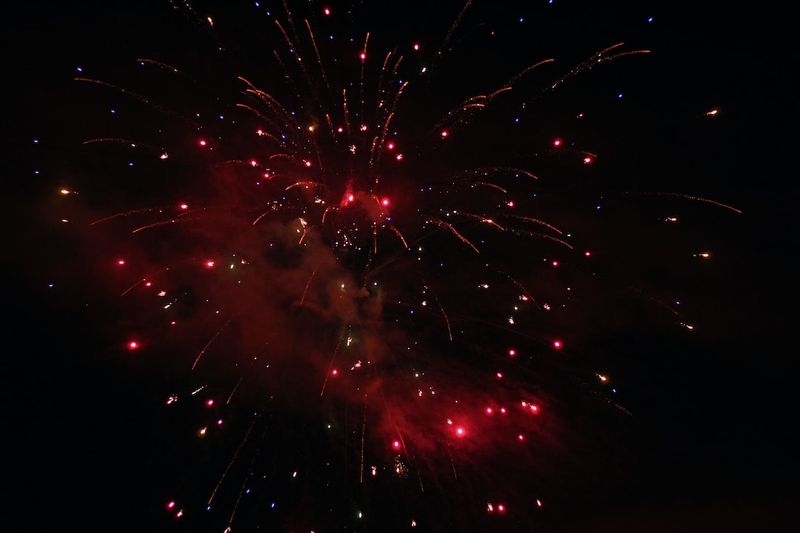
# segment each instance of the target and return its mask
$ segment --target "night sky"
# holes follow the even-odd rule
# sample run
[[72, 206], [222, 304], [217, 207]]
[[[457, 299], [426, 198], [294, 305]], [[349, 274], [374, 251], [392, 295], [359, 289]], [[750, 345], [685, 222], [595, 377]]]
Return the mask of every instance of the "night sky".
[[[282, 2], [281, 1], [24, 3], [6, 21], [4, 50], [8, 109], [3, 205], [9, 289], [4, 356], [5, 530], [177, 531], [788, 531], [796, 486], [794, 326], [796, 322], [795, 140], [796, 104], [789, 80], [793, 58], [791, 16], [765, 5], [543, 1], [529, 2], [289, 2], [290, 17]], [[549, 58], [556, 59], [518, 77], [528, 66]], [[320, 64], [304, 20], [314, 32]]]

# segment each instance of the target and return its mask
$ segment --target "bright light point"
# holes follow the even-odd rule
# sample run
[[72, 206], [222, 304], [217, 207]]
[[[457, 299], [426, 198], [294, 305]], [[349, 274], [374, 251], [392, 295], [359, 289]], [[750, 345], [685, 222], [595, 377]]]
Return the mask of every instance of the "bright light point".
[[498, 512], [503, 513], [505, 512], [505, 506], [502, 504], [498, 504], [497, 508]]
[[167, 510], [171, 510], [175, 507], [176, 503], [175, 501], [171, 501], [166, 504], [166, 506]]
[[583, 158], [583, 163], [589, 165], [587, 164], [591, 164], [593, 162], [593, 158], [591, 156], [587, 156]]
[[217, 421], [217, 425], [219, 426], [223, 424], [223, 420], [222, 419], [218, 419]]
[[592, 254], [592, 252], [588, 250], [587, 249], [584, 253], [585, 258], [586, 257], [590, 257]]
[[515, 205], [516, 204], [512, 201], [507, 201], [506, 204], [509, 208], [513, 208]]
[[696, 255], [704, 259], [708, 259], [711, 257], [711, 253], [709, 252], [701, 252]]
[[308, 168], [310, 168], [312, 165], [311, 161], [304, 161], [304, 165]]
[[354, 200], [354, 196], [353, 194], [349, 194], [347, 197], [347, 201], [349, 202], [353, 202]]
[[492, 408], [490, 407], [486, 407], [485, 409], [485, 413], [488, 415], [492, 415], [494, 412]]
[[515, 357], [517, 354], [516, 350], [512, 348], [508, 350], [508, 355], [511, 357]]
[[519, 441], [524, 441], [525, 439], [524, 440], [524, 435], [519, 433], [517, 437]]
[[561, 146], [563, 141], [559, 138], [556, 138], [553, 142], [553, 146], [555, 147], [559, 147]]
[[384, 198], [381, 200], [381, 204], [386, 207], [390, 205], [390, 201], [388, 198]]
[[140, 349], [140, 345], [138, 341], [134, 340], [129, 340], [126, 345], [128, 350], [130, 351], [134, 351]]
[[542, 507], [543, 504], [542, 503], [540, 499], [536, 499], [536, 503], [537, 507]]
[[490, 503], [488, 503], [487, 506], [487, 512], [493, 512], [494, 510], [494, 506]]
[[323, 14], [326, 16], [330, 16], [331, 14], [331, 9], [327, 6], [323, 8]]
[[395, 148], [395, 144], [393, 142], [389, 142], [387, 145], [387, 149], [389, 150], [393, 150]]
[[557, 268], [559, 265], [560, 264], [559, 261], [555, 260], [553, 260], [551, 264], [552, 264], [552, 266]]
[[501, 414], [506, 414], [507, 410], [506, 409], [501, 407], [500, 410]]
[[448, 131], [446, 130], [442, 130], [440, 134], [442, 138], [446, 138], [448, 135]]
[[670, 217], [666, 217], [665, 220], [667, 222], [674, 223], [678, 222], [678, 217], [672, 216], [668, 216]]
[[256, 160], [252, 160], [251, 159], [250, 164], [252, 167], [256, 167], [257, 166], [257, 162]]
[[315, 127], [312, 125], [308, 127], [308, 131], [310, 132], [314, 132], [315, 131]]
[[366, 58], [366, 52], [363, 52], [363, 50], [359, 55], [359, 57], [363, 62]]
[[187, 210], [189, 207], [189, 205], [185, 203], [182, 203], [178, 205], [181, 210]]
[[165, 152], [166, 153], [163, 153], [158, 157], [162, 160], [168, 159], [169, 155]]
[[414, 43], [413, 46], [413, 50], [415, 51], [419, 51], [420, 49], [420, 44], [418, 43]]
[[204, 262], [204, 266], [208, 269], [211, 269], [215, 267], [215, 261], [211, 260], [207, 260]]
[[208, 409], [214, 405], [214, 400], [211, 398], [210, 398], [206, 400], [205, 404]]
[[464, 428], [459, 426], [459, 427], [456, 428], [456, 434], [458, 437], [462, 437], [465, 435], [465, 431]]
[[503, 374], [501, 372], [497, 372], [496, 375], [497, 379], [501, 379], [503, 378]]
[[116, 263], [117, 263], [118, 266], [124, 266], [126, 263], [127, 262], [123, 259], [118, 259]]
[[403, 154], [399, 153], [401, 154], [397, 154], [396, 159], [398, 161], [402, 161], [403, 159]]
[[597, 374], [598, 378], [601, 382], [605, 383], [608, 381], [608, 377], [604, 375], [600, 374]]
[[207, 141], [204, 139], [199, 139], [198, 142], [199, 146], [203, 147], [207, 146]]
[[335, 377], [336, 376], [338, 376], [338, 371], [337, 369], [333, 369], [331, 372], [331, 375]]
[[69, 189], [63, 188], [59, 190], [59, 193], [62, 195], [69, 195], [71, 191]]
[[203, 437], [205, 436], [207, 432], [207, 428], [205, 426], [198, 431], [198, 435], [201, 437]]
[[392, 443], [392, 448], [395, 450], [399, 450], [401, 446], [401, 444], [398, 440], [394, 440]]
[[552, 345], [554, 349], [559, 350], [563, 348], [563, 343], [561, 340], [557, 339], [555, 340], [553, 340]]
[[712, 109], [705, 113], [706, 116], [711, 116], [711, 117], [715, 116], [719, 114], [719, 109], [715, 108]]

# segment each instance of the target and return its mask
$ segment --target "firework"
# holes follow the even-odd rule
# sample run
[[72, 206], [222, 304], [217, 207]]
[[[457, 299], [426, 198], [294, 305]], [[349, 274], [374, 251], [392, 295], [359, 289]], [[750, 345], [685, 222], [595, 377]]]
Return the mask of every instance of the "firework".
[[[503, 73], [478, 94], [453, 93], [437, 117], [418, 121], [428, 81], [458, 50], [456, 43], [469, 19], [472, 0], [463, 6], [437, 46], [412, 42], [384, 48], [379, 35], [353, 27], [353, 47], [332, 48], [319, 27], [338, 13], [330, 6], [297, 15], [285, 1], [271, 16], [273, 76], [263, 85], [248, 71], [231, 77], [239, 89], [209, 98], [210, 118], [98, 77], [75, 77], [92, 94], [120, 97], [160, 116], [179, 131], [180, 142], [108, 136], [86, 139], [81, 153], [133, 153], [165, 177], [185, 163], [196, 177], [176, 190], [160, 186], [144, 196], [148, 203], [98, 215], [86, 223], [86, 231], [109, 247], [136, 251], [115, 261], [122, 277], [120, 310], [138, 329], [119, 341], [129, 357], [167, 357], [184, 370], [178, 387], [164, 391], [164, 407], [191, 419], [198, 446], [212, 445], [215, 455], [186, 486], [164, 489], [165, 511], [186, 521], [220, 524], [227, 531], [253, 519], [290, 528], [367, 520], [369, 496], [402, 493], [399, 523], [443, 527], [447, 524], [417, 500], [428, 494], [470, 503], [466, 516], [534, 520], [555, 474], [546, 463], [569, 433], [560, 422], [562, 387], [591, 381], [591, 394], [628, 416], [611, 375], [579, 360], [563, 310], [578, 300], [596, 274], [594, 244], [571, 235], [567, 217], [530, 199], [548, 190], [547, 176], [529, 166], [533, 159], [489, 152], [479, 157], [486, 121], [509, 106], [526, 111], [564, 85], [613, 60], [632, 59], [650, 52], [614, 43], [564, 71], [553, 58], [532, 58], [525, 68]], [[545, 131], [536, 149], [591, 173], [603, 161], [568, 135]], [[145, 79], [170, 79], [184, 98], [199, 90], [185, 70], [156, 59], [138, 58]], [[203, 15], [186, 1], [172, 6], [199, 28], [216, 36], [225, 18]], [[698, 202], [739, 215], [742, 211], [723, 202], [689, 194], [636, 192], [628, 196], [649, 195]], [[695, 328], [667, 303], [638, 291], [639, 297], [669, 311], [671, 320], [686, 333]], [[94, 191], [62, 185], [57, 192], [64, 201], [80, 201]], [[305, 508], [313, 498], [336, 502], [335, 517], [326, 516], [324, 506]], [[529, 457], [524, 470], [508, 469], [508, 455]], [[703, 249], [686, 253], [711, 263], [714, 252]], [[471, 149], [455, 150], [460, 141], [479, 148]]]

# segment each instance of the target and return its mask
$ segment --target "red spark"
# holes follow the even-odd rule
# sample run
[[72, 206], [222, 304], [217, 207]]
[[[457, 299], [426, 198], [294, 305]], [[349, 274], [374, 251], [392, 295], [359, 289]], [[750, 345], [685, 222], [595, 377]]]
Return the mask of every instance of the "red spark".
[[421, 47], [419, 43], [414, 43], [413, 46], [413, 50], [415, 51], [419, 51]]
[[511, 357], [515, 357], [517, 354], [516, 350], [514, 348], [510, 348], [508, 351], [508, 355]]
[[517, 439], [518, 437], [518, 440], [522, 442], [525, 439], [523, 434], [518, 434]]
[[487, 415], [492, 415], [494, 412], [492, 408], [491, 407], [487, 407], [486, 406], [485, 411]]
[[334, 369], [331, 371], [331, 375], [335, 377], [336, 376], [338, 376], [338, 369]]
[[166, 504], [166, 506], [167, 510], [171, 510], [170, 511], [175, 507], [176, 503], [175, 501], [171, 501]]
[[116, 263], [120, 266], [124, 266], [126, 263], [127, 262], [123, 259], [118, 259]]
[[213, 269], [215, 266], [215, 261], [209, 259], [204, 262], [204, 266], [208, 269]]
[[204, 139], [199, 139], [198, 141], [198, 145], [202, 147], [208, 146], [207, 145], [207, 141]]
[[463, 438], [465, 435], [465, 430], [462, 426], [458, 426], [455, 431], [456, 435], [460, 438]]
[[403, 159], [403, 155], [404, 154], [401, 153], [397, 154], [396, 159], [398, 161], [402, 161]]
[[447, 130], [442, 130], [440, 133], [440, 134], [442, 138], [446, 138], [448, 135], [449, 134]]
[[502, 504], [498, 504], [497, 507], [498, 512], [500, 513], [504, 513], [505, 511], [505, 506]]
[[497, 372], [496, 375], [497, 379], [501, 379], [503, 378], [503, 374], [501, 372]]
[[584, 253], [585, 257], [590, 257], [592, 254], [593, 253], [589, 250], [586, 250]]
[[323, 14], [326, 16], [330, 16], [331, 14], [331, 9], [327, 6], [323, 8]]
[[213, 398], [210, 398], [206, 400], [205, 405], [208, 409], [209, 408], [213, 407], [214, 403], [214, 402]]
[[553, 260], [551, 264], [552, 264], [552, 266], [557, 268], [559, 265], [560, 264], [558, 260]]
[[583, 163], [588, 165], [592, 163], [594, 159], [590, 156], [586, 156], [583, 160]]
[[140, 343], [135, 340], [131, 340], [127, 342], [126, 346], [129, 351], [134, 351], [139, 349], [140, 347]]
[[553, 146], [555, 147], [559, 147], [561, 146], [563, 142], [560, 138], [556, 138], [553, 142]]
[[189, 207], [189, 205], [185, 203], [181, 203], [180, 205], [179, 203], [179, 209], [183, 210], [187, 210]]
[[304, 165], [308, 168], [310, 168], [312, 165], [311, 161], [306, 160], [305, 162], [304, 160]]
[[381, 201], [381, 204], [385, 207], [389, 206], [390, 205], [390, 201], [388, 198], [384, 197]]
[[393, 142], [389, 142], [386, 147], [387, 147], [388, 150], [393, 150], [395, 148], [395, 144]]
[[392, 443], [392, 448], [395, 450], [399, 450], [401, 446], [401, 444], [399, 440], [394, 440]]
[[552, 345], [554, 349], [559, 350], [563, 348], [563, 343], [560, 339], [556, 339], [552, 341]]
[[359, 54], [359, 57], [362, 62], [365, 61], [366, 57], [366, 53], [367, 52], [363, 51]]

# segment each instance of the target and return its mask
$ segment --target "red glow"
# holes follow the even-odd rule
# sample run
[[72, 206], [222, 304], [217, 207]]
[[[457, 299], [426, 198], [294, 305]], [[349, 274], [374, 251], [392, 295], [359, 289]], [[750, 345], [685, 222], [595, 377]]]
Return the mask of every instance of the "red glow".
[[593, 162], [593, 158], [591, 156], [587, 156], [583, 158], [583, 163], [589, 165], [587, 164], [591, 164]]
[[505, 204], [510, 208], [513, 208], [515, 205], [514, 201], [509, 201]]
[[393, 142], [389, 142], [386, 147], [387, 147], [388, 150], [393, 150], [395, 148], [395, 144]]
[[189, 205], [185, 203], [181, 203], [180, 205], [179, 203], [179, 209], [183, 210], [187, 210], [189, 207]]
[[501, 372], [497, 372], [496, 375], [496, 376], [498, 379], [502, 379], [503, 378], [503, 374]]
[[166, 506], [167, 510], [171, 510], [175, 507], [176, 503], [175, 501], [171, 501], [166, 504]]
[[258, 163], [257, 162], [256, 160], [252, 160], [251, 159], [250, 164], [252, 167], [256, 167]]
[[118, 259], [117, 261], [117, 265], [122, 266], [124, 266], [126, 263], [127, 262], [123, 259]]
[[442, 138], [446, 138], [448, 135], [448, 131], [446, 130], [442, 130], [440, 134]]
[[515, 357], [517, 354], [516, 350], [514, 348], [510, 348], [508, 351], [508, 355], [511, 357]]
[[524, 442], [525, 438], [523, 434], [518, 434], [517, 439], [518, 437], [518, 440], [522, 442], [523, 440]]
[[501, 407], [500, 410], [501, 414], [506, 414], [506, 409]]
[[144, 283], [146, 287], [150, 287], [152, 286], [152, 282], [148, 281]]
[[415, 51], [419, 51], [420, 49], [421, 48], [419, 43], [414, 43], [413, 46], [413, 50]]
[[386, 207], [390, 205], [390, 201], [389, 199], [384, 197], [381, 201], [381, 204]]
[[312, 165], [311, 161], [306, 160], [305, 162], [304, 160], [304, 165], [308, 168], [310, 168]]
[[401, 153], [399, 154], [397, 154], [396, 159], [398, 161], [402, 161], [403, 159], [403, 154]]
[[330, 16], [331, 14], [331, 9], [327, 6], [323, 8], [323, 14], [326, 16]]
[[217, 421], [217, 425], [219, 426], [223, 424], [223, 420], [222, 419], [218, 419]]
[[213, 407], [214, 403], [214, 402], [213, 398], [210, 398], [206, 400], [205, 405], [208, 409], [209, 408]]
[[497, 507], [498, 512], [500, 513], [504, 513], [505, 511], [505, 506], [502, 504], [498, 504]]
[[198, 145], [202, 147], [208, 146], [207, 145], [207, 141], [204, 139], [199, 139], [198, 141]]
[[394, 440], [392, 443], [392, 448], [395, 450], [399, 450], [401, 446], [401, 444], [399, 440]]
[[215, 266], [215, 261], [213, 260], [207, 260], [204, 262], [204, 266], [208, 269], [213, 269]]
[[353, 202], [354, 200], [354, 195], [352, 194], [348, 194], [347, 197], [347, 201], [349, 202]]
[[338, 371], [337, 369], [333, 369], [331, 372], [331, 375], [335, 377], [336, 376], [338, 376]]
[[455, 431], [457, 436], [460, 438], [465, 436], [465, 430], [462, 426], [458, 426]]
[[491, 407], [486, 407], [485, 411], [487, 415], [493, 415], [494, 411]]
[[359, 55], [359, 59], [360, 58], [362, 62], [365, 61], [366, 57], [366, 52], [362, 51]]
[[554, 349], [559, 350], [563, 348], [563, 343], [561, 340], [557, 339], [555, 339], [554, 341], [553, 339], [552, 345]]
[[555, 260], [552, 261], [552, 266], [557, 268], [559, 265], [560, 264], [559, 261]]
[[553, 146], [555, 147], [559, 147], [561, 146], [563, 141], [559, 138], [556, 138], [553, 142]]
[[126, 345], [128, 350], [130, 351], [134, 351], [139, 349], [140, 348], [140, 344], [138, 341], [134, 340], [129, 340]]
[[171, 327], [172, 326], [175, 326], [176, 324], [176, 320], [175, 322], [174, 320], [170, 322]]
[[592, 254], [592, 252], [588, 250], [587, 249], [584, 253], [585, 257], [590, 257]]

